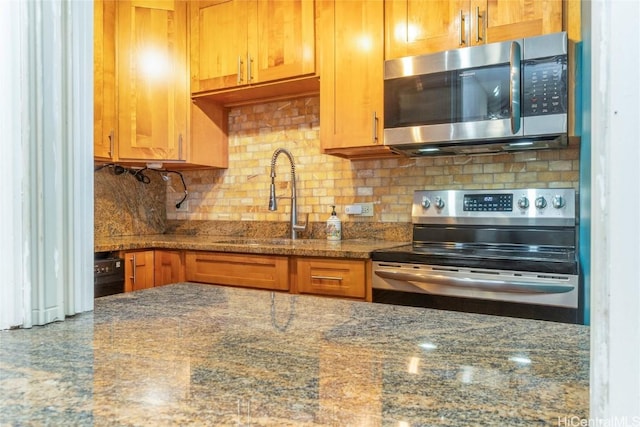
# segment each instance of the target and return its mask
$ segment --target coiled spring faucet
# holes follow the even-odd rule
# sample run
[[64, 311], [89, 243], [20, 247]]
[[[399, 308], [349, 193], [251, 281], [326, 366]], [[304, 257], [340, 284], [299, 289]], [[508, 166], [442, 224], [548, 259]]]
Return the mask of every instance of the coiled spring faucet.
[[271, 178], [269, 202], [269, 211], [277, 211], [277, 198], [287, 198], [285, 197], [276, 197], [275, 190], [275, 176], [276, 178], [275, 168], [277, 159], [280, 154], [285, 154], [289, 159], [291, 166], [291, 195], [289, 198], [291, 199], [290, 222], [290, 239], [297, 239], [297, 231], [303, 231], [307, 229], [308, 217], [303, 225], [297, 225], [297, 209], [296, 186], [295, 164], [292, 154], [287, 150], [283, 148], [277, 148], [273, 154], [271, 162]]

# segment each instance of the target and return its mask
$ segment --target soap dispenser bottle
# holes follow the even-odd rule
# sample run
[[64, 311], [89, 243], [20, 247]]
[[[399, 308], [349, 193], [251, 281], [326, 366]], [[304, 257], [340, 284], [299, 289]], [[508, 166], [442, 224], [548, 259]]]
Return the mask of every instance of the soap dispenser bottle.
[[327, 240], [332, 241], [337, 241], [341, 240], [341, 222], [336, 213], [334, 204], [332, 208], [331, 214], [326, 223], [326, 232]]

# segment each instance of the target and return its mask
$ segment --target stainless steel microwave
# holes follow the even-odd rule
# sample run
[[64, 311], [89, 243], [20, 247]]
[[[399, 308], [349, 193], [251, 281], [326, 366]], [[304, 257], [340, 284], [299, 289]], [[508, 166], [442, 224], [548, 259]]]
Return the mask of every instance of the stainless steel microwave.
[[384, 144], [397, 152], [412, 156], [489, 153], [493, 152], [562, 147], [567, 145], [568, 117], [568, 49], [566, 31], [535, 37], [464, 48], [427, 55], [408, 57], [385, 61], [384, 78]]

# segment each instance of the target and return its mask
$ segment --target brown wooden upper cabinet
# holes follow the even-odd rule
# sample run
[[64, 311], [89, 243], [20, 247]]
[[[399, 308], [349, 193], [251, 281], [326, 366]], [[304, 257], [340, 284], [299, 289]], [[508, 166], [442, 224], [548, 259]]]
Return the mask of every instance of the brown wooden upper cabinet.
[[94, 0], [94, 156], [97, 160], [112, 161], [116, 159], [115, 142], [117, 128], [115, 66], [115, 25], [116, 3], [112, 1]]
[[385, 0], [385, 59], [389, 59], [424, 54], [487, 43], [496, 42], [563, 31], [563, 0], [429, 0]]
[[118, 114], [119, 159], [185, 160], [189, 104], [187, 54], [187, 12], [186, 3], [182, 1], [164, 0], [148, 1], [142, 0], [118, 1], [117, 14]]
[[384, 6], [381, 1], [359, 0], [342, 1], [318, 0], [318, 4], [320, 76], [320, 113], [321, 117], [320, 136], [322, 147], [325, 153], [352, 159], [392, 157], [396, 155], [383, 145], [383, 74]]
[[302, 76], [315, 74], [315, 29], [313, 0], [288, 0], [276, 1], [254, 0], [204, 0], [190, 3], [191, 67], [191, 92], [195, 93], [233, 88]]
[[227, 125], [223, 110], [210, 102], [201, 101], [198, 108], [193, 105], [189, 89], [188, 30], [187, 3], [183, 1], [163, 0], [106, 1], [94, 0], [94, 160], [101, 162], [114, 162], [142, 165], [152, 162], [161, 162], [166, 168], [228, 168]]

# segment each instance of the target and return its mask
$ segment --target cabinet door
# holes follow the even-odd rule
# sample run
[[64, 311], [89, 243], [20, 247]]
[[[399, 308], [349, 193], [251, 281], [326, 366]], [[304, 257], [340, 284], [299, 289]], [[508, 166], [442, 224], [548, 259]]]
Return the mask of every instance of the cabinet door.
[[518, 38], [534, 36], [562, 31], [562, 0], [540, 0], [536, 1], [524, 0], [472, 0], [471, 4], [473, 14], [475, 10], [486, 8], [486, 23], [479, 24], [486, 26], [486, 43], [511, 40]]
[[191, 119], [189, 152], [188, 163], [195, 165], [220, 168], [228, 168], [228, 115], [226, 109], [218, 104], [205, 99], [200, 99], [191, 105]]
[[115, 141], [117, 124], [116, 115], [115, 55], [115, 25], [116, 3], [112, 1], [95, 0], [94, 7], [94, 157], [98, 160], [114, 160], [116, 155], [115, 150]]
[[184, 269], [183, 254], [181, 251], [159, 250], [154, 250], [154, 286], [159, 286], [181, 282], [185, 281], [184, 274]]
[[185, 257], [185, 277], [187, 281], [215, 284], [239, 286], [264, 289], [279, 290], [289, 290], [289, 276], [288, 257], [284, 256], [262, 255], [204, 252], [186, 252]]
[[298, 258], [296, 264], [297, 268], [298, 288], [298, 292], [312, 294], [345, 297], [359, 298], [364, 299], [366, 296], [366, 275], [365, 268], [366, 262], [361, 260], [348, 260], [332, 259], [310, 258]]
[[127, 252], [125, 256], [125, 292], [129, 292], [154, 287], [154, 251], [150, 250], [151, 251], [143, 251]]
[[315, 43], [314, 0], [298, 0], [276, 1], [253, 1], [255, 13], [250, 9], [248, 28], [249, 39], [248, 76], [250, 83], [265, 82], [315, 73]]
[[457, 48], [539, 35], [562, 31], [562, 0], [542, 0], [538, 1], [520, 0], [432, 0], [428, 1], [414, 0], [386, 0], [385, 5], [385, 37], [386, 43], [385, 60], [407, 56], [425, 54]]
[[469, 0], [385, 0], [385, 59], [390, 59], [421, 54], [426, 54], [460, 47], [468, 45], [468, 30], [470, 22], [469, 9]]
[[184, 159], [183, 146], [187, 133], [189, 99], [186, 48], [186, 3], [182, 1], [158, 0], [118, 1], [118, 46], [117, 51], [118, 65], [119, 159], [180, 160]]
[[320, 52], [321, 74], [320, 91], [322, 124], [320, 134], [322, 148], [329, 154], [340, 153], [344, 149], [366, 148], [365, 154], [374, 148], [388, 155], [388, 150], [382, 146], [383, 108], [383, 2], [364, 1], [319, 1], [319, 26], [322, 30], [321, 35]]
[[248, 49], [247, 17], [249, 2], [245, 0], [211, 0], [205, 1], [189, 2], [190, 10], [191, 93], [232, 87], [247, 84], [246, 62]]

